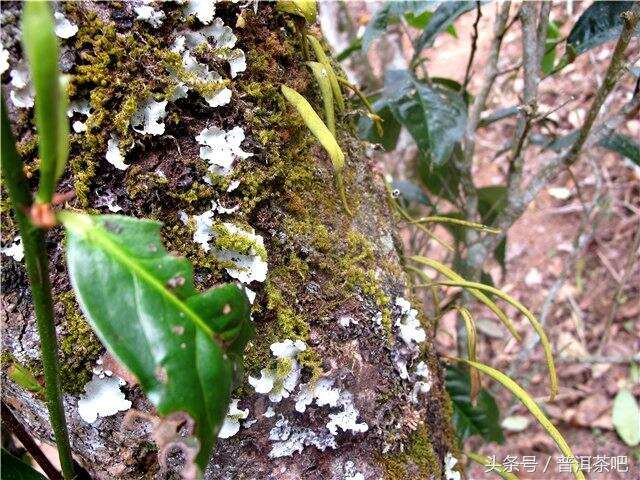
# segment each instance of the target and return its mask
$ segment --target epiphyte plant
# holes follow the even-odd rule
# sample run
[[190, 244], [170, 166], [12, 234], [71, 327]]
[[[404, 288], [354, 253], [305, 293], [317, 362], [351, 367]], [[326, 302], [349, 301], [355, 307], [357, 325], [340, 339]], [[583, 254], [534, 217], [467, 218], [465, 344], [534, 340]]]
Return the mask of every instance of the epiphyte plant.
[[[182, 475], [197, 476], [204, 470], [229, 407], [233, 381], [241, 364], [242, 353], [253, 332], [246, 295], [239, 287], [229, 284], [201, 293], [195, 290], [193, 268], [187, 260], [170, 255], [160, 242], [160, 222], [117, 215], [92, 216], [78, 211], [54, 211], [56, 185], [64, 170], [69, 150], [67, 107], [67, 92], [57, 66], [58, 49], [51, 6], [46, 2], [25, 2], [22, 20], [23, 42], [35, 87], [36, 127], [39, 139], [40, 169], [39, 187], [34, 202], [25, 179], [22, 160], [17, 154], [5, 104], [2, 99], [2, 173], [21, 235], [37, 319], [46, 384], [45, 394], [65, 480], [74, 478], [75, 474], [61, 396], [51, 287], [47, 272], [48, 260], [44, 242], [47, 229], [62, 223], [67, 233], [66, 254], [71, 282], [84, 315], [108, 351], [135, 376], [160, 416], [167, 418], [166, 424], [175, 425], [172, 436], [163, 438], [159, 458], [163, 458], [162, 446], [182, 449], [186, 460]], [[181, 437], [176, 430], [183, 423], [175, 422], [176, 415], [185, 418], [191, 428], [190, 437]]]

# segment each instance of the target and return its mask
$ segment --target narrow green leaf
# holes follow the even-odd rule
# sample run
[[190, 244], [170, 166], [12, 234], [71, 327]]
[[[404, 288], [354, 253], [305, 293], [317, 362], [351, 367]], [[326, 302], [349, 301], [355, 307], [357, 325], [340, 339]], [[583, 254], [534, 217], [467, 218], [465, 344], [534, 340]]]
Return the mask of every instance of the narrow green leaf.
[[26, 463], [11, 454], [3, 448], [1, 450], [1, 476], [2, 480], [47, 480], [46, 477], [41, 474], [32, 467]]
[[442, 31], [446, 29], [460, 16], [476, 7], [476, 1], [449, 1], [442, 2], [434, 12], [418, 40], [414, 44], [416, 55], [413, 57], [417, 58], [420, 53], [423, 49], [432, 45], [437, 35]]
[[317, 16], [317, 5], [316, 0], [277, 0], [277, 10], [280, 11], [303, 17], [309, 23], [314, 23]]
[[195, 421], [195, 433], [200, 445], [196, 463], [204, 469], [227, 411], [234, 374], [240, 366], [242, 352], [253, 331], [248, 300], [237, 286], [227, 285], [201, 293], [196, 292], [193, 280], [193, 268], [187, 260], [169, 255], [160, 242], [160, 223], [116, 215], [92, 216], [65, 211], [58, 215], [67, 232], [67, 262], [72, 284], [83, 312], [101, 340], [111, 353], [133, 373], [161, 416], [166, 416], [174, 412], [186, 412]]
[[602, 139], [599, 143], [600, 146], [617, 153], [627, 158], [640, 167], [640, 144], [627, 135], [619, 134], [612, 134]]
[[58, 66], [58, 45], [54, 30], [54, 21], [50, 2], [29, 1], [24, 3], [22, 18], [22, 42], [29, 64], [35, 91], [35, 118], [39, 141], [40, 171], [40, 180], [37, 201], [41, 203], [49, 203], [53, 196], [59, 174], [63, 171], [68, 152], [65, 130], [68, 134], [68, 121], [60, 95], [66, 95], [66, 90], [61, 93]]
[[336, 172], [341, 172], [344, 166], [344, 155], [335, 138], [324, 123], [304, 97], [294, 90], [286, 85], [282, 85], [281, 90], [286, 99], [295, 107], [309, 129], [327, 151]]
[[345, 60], [351, 56], [355, 52], [360, 50], [362, 46], [362, 38], [356, 38], [343, 50], [335, 56], [336, 61], [341, 62]]
[[[476, 361], [476, 330], [474, 321], [469, 310], [463, 307], [458, 307], [457, 310], [464, 322], [467, 335], [467, 356], [469, 360]], [[475, 405], [477, 396], [480, 390], [480, 379], [478, 371], [474, 368], [470, 368], [470, 398], [472, 405]]]
[[416, 220], [415, 223], [445, 223], [452, 224], [495, 234], [500, 233], [501, 230], [496, 228], [488, 227], [482, 224], [461, 219], [450, 216], [430, 216], [426, 217], [423, 217]]
[[307, 37], [313, 49], [317, 59], [326, 69], [331, 86], [338, 111], [343, 111], [345, 107], [341, 89], [332, 65], [330, 61], [317, 38], [309, 34]]
[[336, 136], [335, 125], [334, 105], [333, 100], [333, 95], [326, 68], [320, 62], [306, 62], [306, 65], [310, 67], [319, 86], [323, 100], [326, 124], [329, 130], [334, 137]]
[[[518, 341], [522, 340], [520, 336], [512, 323], [502, 310], [479, 289], [469, 289], [470, 293], [487, 306], [498, 318]], [[419, 256], [414, 256], [410, 259], [416, 262], [430, 267], [437, 271], [454, 282], [464, 282], [463, 278], [455, 272], [445, 265], [430, 258]]]
[[519, 480], [519, 477], [505, 469], [503, 465], [485, 456], [478, 453], [472, 452], [465, 452], [465, 455], [470, 459], [476, 463], [485, 467], [485, 469], [490, 467], [492, 472], [494, 472], [502, 478], [506, 480]]
[[62, 176], [68, 159], [69, 151], [69, 121], [67, 113], [69, 103], [68, 96], [69, 77], [65, 75], [59, 76], [59, 95], [57, 113], [58, 113], [57, 130], [58, 139], [57, 140], [57, 158], [55, 176], [55, 182]]
[[[622, 21], [620, 16], [623, 12], [631, 10], [635, 2], [631, 1], [594, 1], [583, 13], [573, 27], [567, 39], [567, 44], [573, 48], [578, 55], [609, 41], [617, 39], [622, 31]], [[635, 35], [640, 35], [640, 27], [635, 33]]]
[[477, 434], [489, 442], [504, 443], [504, 434], [500, 424], [498, 407], [492, 395], [485, 389], [480, 390], [475, 407], [471, 401], [470, 380], [468, 371], [453, 365], [446, 365], [446, 389], [452, 401], [452, 419], [458, 438], [463, 440]]
[[457, 286], [468, 289], [472, 294], [474, 290], [479, 290], [491, 293], [510, 304], [522, 313], [528, 320], [540, 338], [543, 348], [550, 378], [550, 400], [554, 399], [558, 391], [558, 380], [551, 345], [542, 326], [530, 310], [529, 310], [517, 300], [497, 288], [477, 282], [471, 282], [463, 280], [455, 280], [447, 282], [436, 282], [437, 284], [449, 286]]
[[585, 480], [585, 477], [580, 468], [575, 456], [561, 434], [545, 415], [542, 410], [527, 392], [508, 376], [499, 371], [479, 362], [473, 362], [463, 359], [454, 359], [476, 368], [501, 384], [515, 395], [531, 413], [541, 425], [551, 436], [565, 457], [570, 459], [572, 471], [575, 478], [579, 480]]
[[616, 396], [613, 403], [612, 420], [614, 426], [621, 439], [630, 447], [634, 447], [640, 444], [640, 407], [637, 401], [629, 390], [625, 389], [621, 389]]

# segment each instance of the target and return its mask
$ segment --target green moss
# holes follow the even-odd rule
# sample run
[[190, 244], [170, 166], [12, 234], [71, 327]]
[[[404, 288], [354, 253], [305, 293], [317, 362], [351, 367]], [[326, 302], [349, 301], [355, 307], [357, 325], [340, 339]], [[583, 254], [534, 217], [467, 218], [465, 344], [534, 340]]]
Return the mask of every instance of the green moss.
[[[267, 253], [265, 247], [256, 241], [241, 234], [231, 232], [224, 224], [219, 222], [212, 226], [212, 230], [214, 233], [214, 244], [218, 249], [225, 250], [234, 251], [244, 255], [259, 255], [263, 261], [267, 261]], [[242, 230], [244, 228], [238, 227]]]
[[431, 440], [426, 427], [421, 425], [409, 438], [409, 442], [404, 452], [381, 456], [380, 460], [385, 472], [385, 479], [390, 480], [404, 480], [408, 478], [442, 478], [442, 468], [440, 460], [433, 449]]
[[57, 296], [56, 301], [64, 307], [64, 313], [63, 328], [65, 332], [60, 339], [60, 377], [62, 390], [68, 393], [80, 393], [84, 391], [84, 385], [91, 380], [93, 366], [103, 350], [103, 347], [78, 309], [73, 292], [69, 291]]

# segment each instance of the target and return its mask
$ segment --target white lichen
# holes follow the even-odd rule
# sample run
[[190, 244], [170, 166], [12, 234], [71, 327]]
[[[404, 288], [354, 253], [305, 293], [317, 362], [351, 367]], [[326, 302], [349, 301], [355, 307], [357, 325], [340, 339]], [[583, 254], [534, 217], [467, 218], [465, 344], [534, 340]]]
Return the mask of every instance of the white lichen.
[[[71, 102], [67, 111], [67, 117], [72, 118], [75, 114], [79, 114], [84, 116], [89, 117], [91, 108], [89, 100], [85, 99]], [[72, 125], [74, 132], [79, 133], [86, 131], [87, 127], [86, 125], [86, 121], [75, 120]]]
[[445, 467], [445, 480], [460, 480], [461, 476], [460, 472], [452, 469], [457, 465], [458, 461], [449, 451], [445, 457], [444, 465]]
[[54, 15], [55, 25], [54, 27], [55, 35], [60, 38], [67, 39], [73, 37], [78, 31], [78, 26], [69, 21], [62, 12], [55, 12]]
[[416, 404], [420, 403], [419, 394], [425, 395], [428, 394], [433, 384], [433, 379], [430, 371], [427, 365], [424, 361], [420, 361], [416, 367], [415, 376], [423, 379], [416, 381], [413, 387], [411, 394], [411, 401]]
[[[228, 234], [241, 237], [247, 240], [252, 244], [248, 253], [242, 253], [231, 250], [225, 250], [221, 249], [216, 252], [216, 256], [221, 260], [234, 262], [235, 267], [226, 267], [225, 269], [228, 274], [242, 283], [248, 284], [254, 281], [262, 282], [266, 279], [268, 268], [268, 264], [265, 258], [260, 254], [264, 246], [264, 241], [263, 237], [245, 229], [228, 222], [224, 222], [223, 225]], [[260, 251], [255, 247], [263, 247]]]
[[245, 286], [244, 289], [245, 294], [250, 304], [253, 304], [257, 295], [255, 291], [252, 290]]
[[24, 248], [22, 242], [21, 236], [16, 236], [13, 241], [9, 246], [1, 248], [0, 251], [1, 253], [10, 257], [17, 261], [22, 261], [24, 257]]
[[183, 11], [186, 17], [193, 15], [201, 22], [207, 26], [213, 19], [215, 15], [215, 1], [209, 0], [188, 0], [186, 4], [183, 8]]
[[88, 423], [92, 423], [96, 421], [98, 417], [105, 417], [113, 415], [119, 412], [128, 410], [132, 405], [130, 401], [126, 400], [124, 393], [119, 389], [123, 385], [124, 381], [114, 376], [102, 378], [94, 377], [90, 382], [85, 385], [85, 395], [81, 397], [78, 403], [78, 413], [83, 420]]
[[418, 318], [418, 311], [412, 308], [409, 302], [402, 297], [398, 297], [395, 302], [396, 306], [400, 307], [401, 311], [400, 317], [396, 320], [395, 325], [398, 327], [399, 335], [408, 347], [413, 349], [418, 348], [416, 344], [424, 342], [426, 338], [426, 332], [422, 327]]
[[8, 69], [9, 67], [9, 63], [8, 61], [9, 57], [9, 53], [7, 50], [0, 46], [0, 74], [4, 74]]
[[359, 423], [357, 421], [359, 413], [353, 402], [353, 396], [350, 392], [344, 391], [340, 393], [340, 397], [338, 401], [338, 406], [342, 408], [342, 411], [335, 414], [330, 414], [329, 416], [330, 420], [326, 426], [333, 435], [338, 435], [338, 427], [345, 432], [350, 431], [354, 433], [365, 432], [368, 430], [368, 426], [365, 422]]
[[324, 433], [317, 433], [307, 428], [293, 427], [289, 425], [289, 421], [281, 417], [270, 431], [269, 439], [273, 442], [271, 451], [269, 453], [269, 458], [278, 458], [287, 456], [291, 456], [295, 453], [301, 453], [306, 446], [314, 446], [322, 451], [329, 447], [334, 449], [337, 448], [334, 436]]
[[213, 210], [208, 210], [201, 214], [194, 216], [195, 226], [193, 237], [194, 242], [200, 244], [201, 248], [206, 252], [211, 251], [210, 243], [213, 237], [213, 233], [211, 228], [213, 224], [213, 218], [214, 214]]
[[301, 373], [301, 368], [295, 357], [307, 348], [306, 344], [299, 340], [295, 341], [288, 339], [281, 342], [277, 342], [271, 345], [271, 350], [274, 357], [279, 360], [286, 360], [290, 363], [291, 367], [287, 373], [283, 376], [278, 376], [277, 368], [263, 368], [260, 373], [260, 378], [249, 376], [248, 380], [258, 394], [268, 394], [271, 402], [278, 403], [284, 398], [288, 398], [295, 389], [298, 384]]
[[165, 132], [165, 125], [162, 121], [166, 116], [166, 110], [167, 101], [156, 102], [155, 100], [150, 99], [141, 105], [131, 118], [130, 122], [133, 129], [137, 132], [142, 134], [161, 135]]
[[322, 406], [337, 407], [340, 397], [341, 389], [333, 388], [334, 380], [327, 378], [323, 378], [316, 381], [315, 384], [300, 384], [299, 391], [296, 397], [295, 410], [301, 413], [305, 412], [307, 407], [315, 400], [317, 406]]
[[226, 175], [230, 173], [232, 169], [234, 161], [239, 158], [244, 160], [253, 154], [242, 150], [241, 145], [245, 138], [244, 132], [242, 128], [237, 126], [227, 132], [215, 126], [207, 128], [203, 129], [200, 134], [196, 137], [196, 141], [201, 145], [199, 154], [202, 159], [206, 160], [209, 164], [209, 171], [219, 175]]
[[120, 148], [119, 138], [116, 134], [111, 134], [109, 139], [107, 143], [107, 151], [104, 158], [116, 168], [120, 170], [125, 170], [130, 166], [124, 163], [125, 158]]
[[137, 15], [137, 19], [149, 23], [152, 27], [156, 28], [160, 27], [165, 16], [165, 12], [155, 10], [152, 6], [148, 5], [140, 5], [142, 6], [135, 7], [134, 10]]
[[30, 73], [27, 65], [24, 61], [20, 61], [13, 70], [10, 71], [11, 83], [12, 88], [10, 92], [10, 97], [14, 105], [19, 108], [30, 108], [34, 106], [35, 91], [31, 81]]
[[249, 414], [249, 409], [239, 410], [238, 407], [239, 399], [232, 399], [229, 409], [222, 426], [218, 434], [218, 438], [226, 439], [235, 435], [240, 430], [240, 420], [243, 420], [247, 418]]

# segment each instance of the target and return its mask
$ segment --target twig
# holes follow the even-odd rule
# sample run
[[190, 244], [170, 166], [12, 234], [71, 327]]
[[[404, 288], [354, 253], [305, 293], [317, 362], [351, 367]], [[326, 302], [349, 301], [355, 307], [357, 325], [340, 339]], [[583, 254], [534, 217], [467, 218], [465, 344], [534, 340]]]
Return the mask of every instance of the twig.
[[599, 345], [596, 351], [600, 355], [610, 336], [610, 330], [620, 305], [622, 293], [632, 272], [638, 250], [640, 247], [640, 227], [637, 228], [633, 243], [628, 253], [624, 273], [619, 283], [613, 298], [613, 304], [610, 310], [604, 327], [604, 331]]
[[48, 269], [48, 258], [44, 242], [43, 230], [32, 225], [25, 212], [29, 211], [32, 201], [23, 171], [23, 162], [16, 152], [14, 140], [11, 131], [4, 99], [0, 98], [1, 109], [2, 175], [8, 191], [23, 243], [26, 268], [30, 283], [39, 337], [41, 345], [41, 359], [44, 367], [45, 387], [45, 395], [51, 424], [54, 434], [64, 477], [71, 480], [75, 475], [59, 380], [59, 370], [57, 356], [57, 347], [51, 287]]
[[20, 441], [27, 451], [43, 470], [50, 480], [62, 480], [62, 476], [59, 471], [55, 468], [33, 439], [18, 420], [15, 417], [12, 412], [6, 404], [2, 401], [1, 405], [2, 425]]
[[476, 0], [476, 18], [473, 27], [471, 49], [467, 64], [463, 83], [461, 87], [461, 93], [465, 92], [470, 79], [470, 73], [471, 69], [475, 56], [477, 48], [478, 35], [478, 28], [479, 22], [482, 16], [481, 7], [481, 2]]

